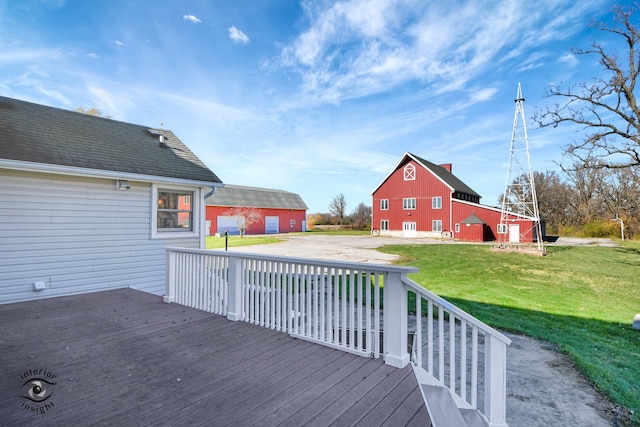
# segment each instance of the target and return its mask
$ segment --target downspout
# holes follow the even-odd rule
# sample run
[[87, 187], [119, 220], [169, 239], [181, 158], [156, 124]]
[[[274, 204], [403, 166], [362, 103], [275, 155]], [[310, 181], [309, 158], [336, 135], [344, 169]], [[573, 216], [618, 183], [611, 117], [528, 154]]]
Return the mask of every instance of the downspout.
[[203, 196], [201, 204], [202, 205], [201, 210], [201, 214], [200, 241], [200, 249], [206, 249], [206, 230], [205, 232], [206, 224], [206, 199], [211, 196], [215, 194], [217, 187], [225, 185], [224, 184], [217, 186], [215, 185], [211, 187], [211, 191]]

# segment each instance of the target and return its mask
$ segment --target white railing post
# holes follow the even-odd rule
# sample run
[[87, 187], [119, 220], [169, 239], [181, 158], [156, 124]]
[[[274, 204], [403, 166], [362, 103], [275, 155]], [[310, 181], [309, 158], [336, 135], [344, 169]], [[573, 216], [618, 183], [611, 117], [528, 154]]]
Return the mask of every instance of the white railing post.
[[228, 306], [227, 319], [234, 321], [242, 320], [243, 316], [242, 293], [242, 259], [234, 256], [229, 256], [228, 271]]
[[408, 311], [407, 290], [402, 281], [402, 274], [398, 272], [389, 272], [385, 280], [383, 293], [384, 297], [383, 310], [384, 308], [384, 328], [383, 332], [384, 346], [384, 359], [386, 364], [403, 369], [410, 361], [410, 356], [408, 352], [407, 339], [407, 334], [408, 328], [407, 323]]
[[506, 427], [506, 344], [490, 334], [487, 334], [485, 340], [485, 414], [489, 421], [489, 425], [493, 427]]
[[162, 300], [166, 303], [171, 303], [175, 301], [175, 253], [171, 251], [167, 250], [166, 253], [166, 283], [165, 295]]

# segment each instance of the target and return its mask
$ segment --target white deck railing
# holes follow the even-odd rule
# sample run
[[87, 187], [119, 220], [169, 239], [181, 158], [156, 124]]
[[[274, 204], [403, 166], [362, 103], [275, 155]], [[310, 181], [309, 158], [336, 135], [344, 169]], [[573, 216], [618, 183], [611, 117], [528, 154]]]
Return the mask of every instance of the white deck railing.
[[384, 357], [385, 363], [402, 368], [412, 361], [425, 372], [425, 381], [448, 387], [461, 407], [479, 409], [493, 425], [505, 425], [506, 377], [506, 347], [510, 341], [506, 337], [407, 278], [407, 274], [417, 272], [417, 268], [215, 251], [167, 248], [167, 285], [165, 301], [177, 303], [225, 316], [234, 321], [244, 321], [287, 333], [293, 336], [368, 357]]
[[460, 407], [477, 409], [486, 416], [491, 425], [506, 425], [506, 350], [511, 341], [502, 334], [440, 297], [407, 278], [403, 278], [402, 283], [408, 291], [411, 302], [409, 309], [409, 332], [413, 333], [412, 360], [415, 366], [423, 370], [428, 374], [425, 378], [435, 384], [442, 385], [449, 389]]

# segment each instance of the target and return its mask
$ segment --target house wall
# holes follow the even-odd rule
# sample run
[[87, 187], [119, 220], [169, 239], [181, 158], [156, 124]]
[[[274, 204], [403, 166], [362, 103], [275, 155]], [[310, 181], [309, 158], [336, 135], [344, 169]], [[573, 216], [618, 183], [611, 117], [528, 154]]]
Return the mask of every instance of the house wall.
[[[298, 232], [304, 231], [303, 224], [306, 219], [306, 211], [302, 210], [279, 209], [265, 208], [256, 208], [261, 212], [263, 221], [252, 224], [246, 231], [247, 235], [265, 234], [265, 222], [264, 218], [268, 216], [275, 216], [279, 217], [279, 233]], [[217, 217], [227, 215], [231, 208], [227, 206], [214, 206], [208, 205], [206, 208], [206, 219], [211, 222], [210, 234], [214, 235], [219, 232], [217, 229]], [[289, 221], [296, 221], [292, 226]]]
[[[373, 194], [372, 219], [372, 228], [383, 235], [403, 235], [403, 222], [416, 222], [416, 237], [442, 237], [443, 232], [434, 232], [432, 228], [432, 220], [442, 220], [442, 231], [451, 231], [450, 208], [451, 189], [423, 167], [411, 160], [402, 165], [393, 173], [387, 179]], [[404, 169], [407, 163], [415, 165], [415, 180], [404, 180]], [[403, 198], [416, 198], [416, 210], [403, 210]], [[433, 197], [442, 197], [442, 209], [432, 209], [432, 203]], [[380, 230], [380, 220], [389, 220], [389, 231]], [[381, 210], [380, 200], [389, 199], [389, 210]]]
[[[5, 303], [119, 288], [129, 287], [157, 294], [165, 294], [165, 246], [200, 247], [200, 238], [151, 239], [151, 183], [131, 182], [131, 189], [127, 191], [115, 190], [115, 181], [110, 179], [93, 179], [14, 171], [0, 169], [0, 255], [0, 303]], [[44, 281], [46, 288], [41, 291], [34, 291], [35, 281]]]

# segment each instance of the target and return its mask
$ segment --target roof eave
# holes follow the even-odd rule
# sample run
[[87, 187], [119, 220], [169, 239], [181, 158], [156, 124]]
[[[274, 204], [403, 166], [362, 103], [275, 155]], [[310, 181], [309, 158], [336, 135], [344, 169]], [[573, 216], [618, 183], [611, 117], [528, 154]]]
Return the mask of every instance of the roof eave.
[[0, 159], [0, 169], [6, 169], [30, 172], [50, 173], [52, 174], [93, 178], [118, 179], [125, 179], [133, 181], [163, 183], [195, 186], [206, 187], [221, 187], [225, 185], [219, 181], [204, 181], [179, 178], [157, 176], [114, 171], [56, 165], [50, 164]]

